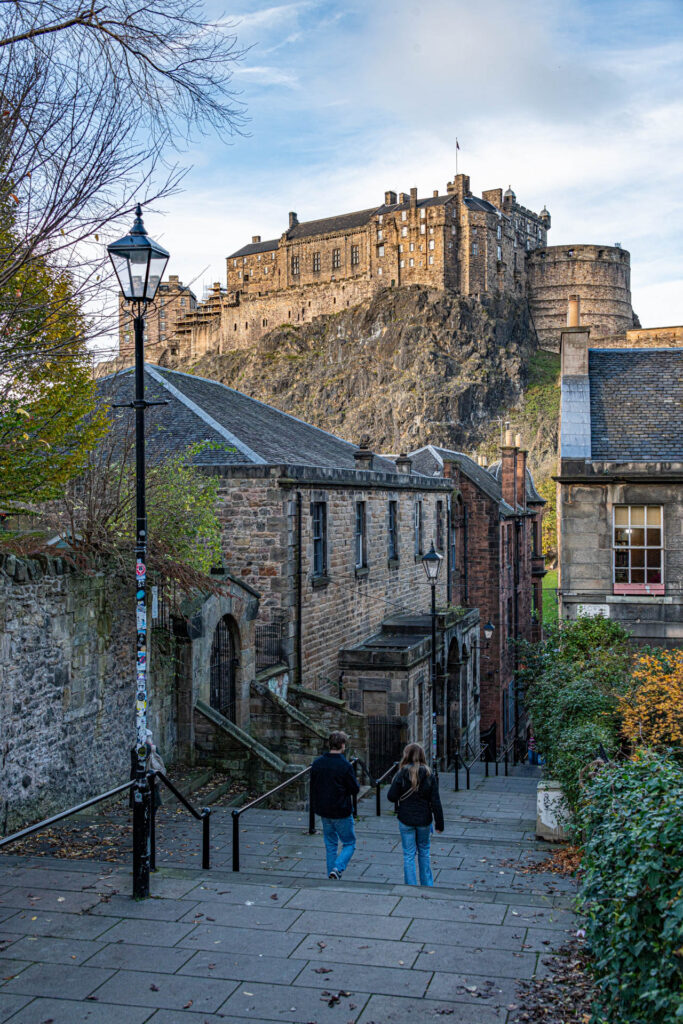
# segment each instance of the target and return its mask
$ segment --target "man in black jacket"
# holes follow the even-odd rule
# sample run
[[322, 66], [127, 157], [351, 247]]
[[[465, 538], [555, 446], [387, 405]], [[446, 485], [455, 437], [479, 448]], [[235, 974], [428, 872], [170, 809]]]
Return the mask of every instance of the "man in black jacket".
[[328, 878], [336, 880], [340, 879], [352, 856], [356, 845], [352, 807], [352, 796], [359, 792], [359, 785], [352, 767], [344, 755], [348, 736], [342, 732], [333, 732], [329, 738], [329, 750], [313, 762], [311, 773], [311, 796], [314, 812], [321, 817], [326, 851]]

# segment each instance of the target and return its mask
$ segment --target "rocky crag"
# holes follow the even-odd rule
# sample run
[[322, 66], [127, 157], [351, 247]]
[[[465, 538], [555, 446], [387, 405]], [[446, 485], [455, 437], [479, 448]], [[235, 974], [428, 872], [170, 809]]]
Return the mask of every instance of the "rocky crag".
[[366, 438], [373, 450], [398, 453], [430, 442], [468, 452], [494, 453], [501, 421], [510, 420], [513, 427], [524, 431], [524, 442], [531, 450], [531, 466], [547, 475], [557, 444], [557, 356], [539, 351], [525, 298], [507, 295], [479, 300], [415, 286], [382, 291], [370, 302], [298, 326], [282, 325], [263, 337], [252, 349], [210, 354], [189, 365], [162, 358], [168, 365], [222, 382], [352, 441]]

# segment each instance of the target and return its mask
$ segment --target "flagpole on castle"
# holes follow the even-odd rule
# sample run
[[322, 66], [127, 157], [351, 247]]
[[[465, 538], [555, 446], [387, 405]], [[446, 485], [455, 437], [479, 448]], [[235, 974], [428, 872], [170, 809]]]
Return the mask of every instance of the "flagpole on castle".
[[456, 151], [455, 155], [456, 167], [456, 178], [458, 174], [458, 154], [460, 147], [459, 148], [459, 143], [457, 137], [456, 138]]

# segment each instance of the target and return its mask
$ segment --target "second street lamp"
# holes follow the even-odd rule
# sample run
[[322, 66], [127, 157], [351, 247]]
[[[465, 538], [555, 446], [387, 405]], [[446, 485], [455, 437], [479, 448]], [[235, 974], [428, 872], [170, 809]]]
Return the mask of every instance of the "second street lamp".
[[443, 557], [435, 551], [433, 540], [430, 549], [422, 558], [422, 564], [431, 587], [431, 714], [432, 728], [431, 735], [432, 757], [432, 768], [436, 774], [437, 768], [436, 680], [437, 675], [436, 668], [436, 586]]
[[147, 667], [148, 661], [146, 592], [148, 543], [145, 486], [145, 410], [150, 404], [144, 398], [144, 321], [147, 304], [153, 301], [170, 254], [146, 234], [142, 218], [142, 209], [138, 203], [134, 224], [129, 234], [108, 246], [108, 251], [125, 300], [134, 305], [135, 366], [135, 398], [128, 406], [135, 410], [136, 466], [136, 534], [135, 559], [136, 618], [135, 763], [135, 785], [133, 789], [133, 896], [140, 899], [149, 896], [149, 838], [150, 792], [146, 774], [147, 744]]

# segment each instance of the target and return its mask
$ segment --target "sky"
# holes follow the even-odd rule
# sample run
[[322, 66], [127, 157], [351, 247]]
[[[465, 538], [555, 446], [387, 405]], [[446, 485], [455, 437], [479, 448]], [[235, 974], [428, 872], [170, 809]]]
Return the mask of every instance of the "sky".
[[226, 12], [211, 0], [206, 8], [247, 50], [233, 77], [249, 118], [244, 134], [226, 144], [208, 136], [179, 156], [188, 169], [182, 193], [145, 212], [146, 229], [172, 252], [168, 273], [178, 274], [201, 298], [203, 286], [225, 279], [225, 257], [258, 234], [265, 239], [281, 236], [291, 209], [302, 221], [381, 204], [385, 190], [406, 191], [417, 185], [420, 196], [443, 190], [455, 172], [458, 138], [458, 170], [470, 175], [472, 192], [511, 185], [520, 203], [538, 212], [545, 204], [553, 217], [548, 244], [619, 243], [631, 253], [633, 307], [644, 326], [683, 324], [683, 3], [679, 0], [456, 0], [345, 0], [296, 0], [286, 3], [239, 0]]

